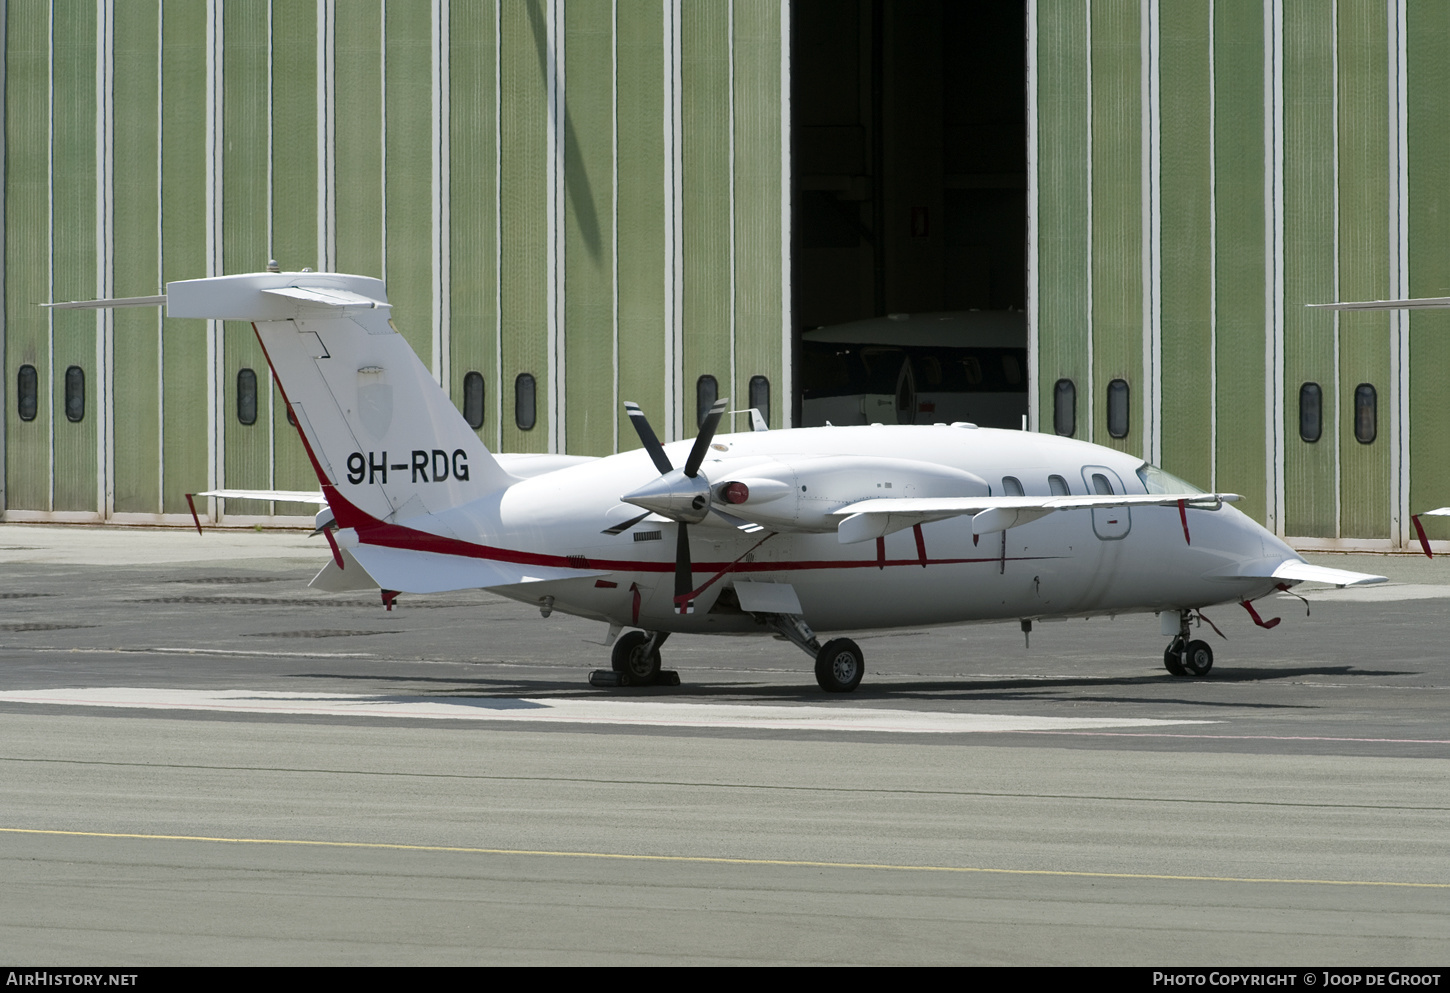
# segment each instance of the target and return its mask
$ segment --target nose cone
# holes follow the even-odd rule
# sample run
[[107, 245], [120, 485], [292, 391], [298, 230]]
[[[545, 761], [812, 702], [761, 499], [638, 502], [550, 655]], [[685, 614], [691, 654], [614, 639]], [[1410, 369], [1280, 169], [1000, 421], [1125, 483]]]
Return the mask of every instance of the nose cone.
[[692, 478], [686, 475], [682, 470], [676, 469], [621, 497], [623, 501], [657, 513], [672, 520], [687, 523], [700, 523], [708, 515], [711, 503], [708, 479], [701, 473]]

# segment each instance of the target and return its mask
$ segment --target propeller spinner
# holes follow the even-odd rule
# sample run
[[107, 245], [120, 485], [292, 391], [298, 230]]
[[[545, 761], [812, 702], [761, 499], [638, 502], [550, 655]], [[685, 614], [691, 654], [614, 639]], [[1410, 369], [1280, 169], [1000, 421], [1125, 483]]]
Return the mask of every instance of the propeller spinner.
[[675, 470], [638, 404], [626, 401], [625, 408], [645, 449], [661, 474], [659, 478], [620, 498], [624, 501], [678, 522], [675, 577], [675, 605], [681, 613], [692, 612], [693, 582], [687, 525], [703, 521], [712, 512], [709, 480], [699, 471], [728, 403], [727, 399], [720, 399], [714, 404], [705, 418], [684, 467]]

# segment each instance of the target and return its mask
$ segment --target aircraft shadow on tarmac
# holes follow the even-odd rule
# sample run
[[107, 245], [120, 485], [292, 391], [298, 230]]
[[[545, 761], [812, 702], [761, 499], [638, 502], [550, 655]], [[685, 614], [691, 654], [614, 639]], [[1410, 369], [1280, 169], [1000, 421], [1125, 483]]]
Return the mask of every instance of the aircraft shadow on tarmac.
[[[1254, 701], [1123, 695], [1102, 692], [1110, 689], [1150, 688], [1183, 684], [1179, 678], [1167, 675], [1096, 678], [1052, 677], [1040, 679], [1009, 678], [974, 680], [902, 680], [864, 685], [851, 695], [851, 700], [894, 701], [1066, 702], [1109, 704], [1172, 704], [1203, 708], [1313, 709], [1313, 705]], [[681, 688], [660, 686], [596, 689], [554, 679], [417, 677], [315, 672], [294, 674], [290, 678], [436, 685], [432, 693], [425, 689], [409, 697], [431, 696], [463, 703], [472, 698], [504, 696], [537, 698], [634, 699], [740, 699], [822, 705], [842, 698], [824, 695], [815, 686], [768, 684], [742, 681], [721, 682], [691, 677]], [[1352, 666], [1309, 666], [1288, 668], [1237, 668], [1210, 676], [1207, 682], [1226, 684], [1285, 681], [1310, 677], [1360, 678], [1417, 675], [1411, 671], [1358, 669]], [[1085, 695], [1077, 690], [1097, 691]]]

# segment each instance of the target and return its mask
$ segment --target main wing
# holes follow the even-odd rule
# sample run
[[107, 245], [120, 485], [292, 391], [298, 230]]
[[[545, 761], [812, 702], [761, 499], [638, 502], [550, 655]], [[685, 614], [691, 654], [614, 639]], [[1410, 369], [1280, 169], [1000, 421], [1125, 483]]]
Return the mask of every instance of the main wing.
[[1127, 494], [1072, 496], [1029, 496], [914, 498], [874, 498], [850, 504], [833, 512], [843, 518], [838, 527], [840, 543], [847, 544], [874, 539], [911, 526], [971, 514], [973, 535], [995, 533], [1026, 524], [1058, 511], [1131, 506], [1178, 506], [1183, 521], [1186, 541], [1188, 534], [1186, 512], [1187, 508], [1217, 510], [1224, 504], [1242, 499], [1237, 493]]

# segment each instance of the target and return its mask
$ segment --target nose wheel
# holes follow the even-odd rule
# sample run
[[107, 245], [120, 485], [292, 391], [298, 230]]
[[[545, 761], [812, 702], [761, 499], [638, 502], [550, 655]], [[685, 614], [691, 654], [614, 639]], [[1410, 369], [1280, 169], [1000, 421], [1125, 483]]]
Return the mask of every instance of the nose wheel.
[[1201, 677], [1207, 675], [1213, 666], [1213, 651], [1206, 641], [1190, 639], [1190, 620], [1194, 611], [1186, 610], [1179, 612], [1179, 633], [1164, 651], [1164, 667], [1171, 675], [1183, 677]]

